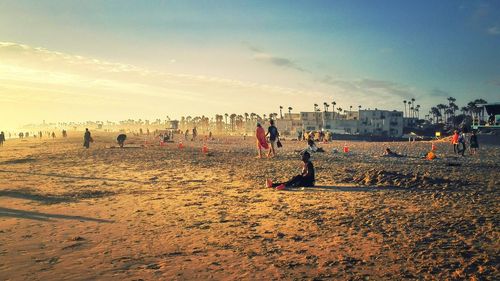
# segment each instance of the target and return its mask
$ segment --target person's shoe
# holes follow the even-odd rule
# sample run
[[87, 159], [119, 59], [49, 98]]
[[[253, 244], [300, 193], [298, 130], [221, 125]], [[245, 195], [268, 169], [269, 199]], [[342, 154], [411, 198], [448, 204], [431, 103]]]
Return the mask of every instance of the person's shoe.
[[282, 184], [278, 186], [277, 185], [276, 190], [284, 190], [285, 188], [285, 184]]
[[272, 188], [272, 185], [273, 183], [271, 179], [266, 179], [266, 187], [268, 188]]

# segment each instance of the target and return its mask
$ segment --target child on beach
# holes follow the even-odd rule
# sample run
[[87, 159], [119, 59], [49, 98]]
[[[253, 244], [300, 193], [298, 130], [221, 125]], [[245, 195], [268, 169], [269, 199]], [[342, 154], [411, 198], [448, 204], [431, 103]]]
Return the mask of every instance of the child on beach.
[[266, 149], [265, 150], [269, 149], [269, 146], [266, 139], [266, 135], [265, 131], [262, 127], [260, 123], [257, 123], [256, 134], [257, 146], [258, 150], [258, 154], [257, 158], [262, 158], [262, 149]]
[[294, 187], [313, 187], [315, 184], [315, 172], [313, 164], [310, 160], [310, 155], [306, 150], [302, 155], [303, 168], [301, 174], [297, 175], [288, 181], [281, 183], [273, 183], [271, 179], [266, 179], [266, 185], [269, 189], [274, 187], [278, 190], [283, 190], [287, 188]]

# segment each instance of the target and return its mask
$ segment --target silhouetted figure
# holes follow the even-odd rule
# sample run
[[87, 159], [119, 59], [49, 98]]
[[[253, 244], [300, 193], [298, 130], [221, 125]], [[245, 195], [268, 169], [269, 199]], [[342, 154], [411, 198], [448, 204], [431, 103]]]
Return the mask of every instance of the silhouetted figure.
[[195, 126], [192, 130], [192, 141], [195, 141], [197, 136], [197, 130]]
[[24, 135], [24, 134], [25, 133], [21, 132], [18, 134], [20, 139], [23, 139]]
[[40, 139], [42, 138], [43, 134], [40, 130], [38, 134]]
[[67, 136], [67, 131], [65, 130], [63, 130], [62, 133], [63, 138], [66, 138]]
[[87, 127], [85, 130], [84, 137], [84, 142], [83, 146], [88, 149], [90, 146], [90, 142], [94, 141], [93, 140], [91, 136], [91, 134]]
[[54, 140], [56, 137], [55, 132], [52, 132], [51, 135], [51, 136]]
[[478, 140], [476, 133], [476, 131], [473, 131], [471, 136], [470, 139], [470, 153], [472, 154], [476, 154], [478, 149], [479, 149], [479, 145]]
[[123, 148], [124, 144], [125, 141], [127, 137], [126, 134], [120, 134], [119, 136], [118, 134], [117, 141], [118, 143], [121, 148]]
[[3, 142], [4, 143], [6, 139], [5, 140], [5, 135], [3, 131], [0, 133], [0, 146], [3, 146]]

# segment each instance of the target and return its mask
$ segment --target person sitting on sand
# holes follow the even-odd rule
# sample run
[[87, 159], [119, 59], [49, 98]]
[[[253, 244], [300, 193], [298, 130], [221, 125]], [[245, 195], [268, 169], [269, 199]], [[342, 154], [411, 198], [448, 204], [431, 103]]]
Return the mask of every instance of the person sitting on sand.
[[262, 149], [268, 150], [269, 148], [269, 146], [266, 139], [266, 135], [265, 131], [262, 127], [260, 123], [257, 123], [256, 133], [256, 137], [258, 150], [258, 158], [262, 158]]
[[120, 147], [123, 148], [125, 140], [126, 140], [127, 136], [126, 134], [119, 134], [117, 138], [117, 141]]
[[307, 151], [302, 154], [301, 159], [303, 163], [303, 168], [301, 174], [297, 175], [288, 181], [281, 183], [273, 183], [271, 179], [266, 179], [266, 187], [271, 188], [275, 187], [277, 191], [278, 190], [283, 190], [287, 188], [296, 187], [313, 187], [315, 184], [315, 172], [313, 163], [310, 160], [310, 155]]
[[88, 149], [90, 145], [90, 141], [91, 142], [93, 141], [91, 135], [91, 134], [87, 127], [85, 130], [86, 130], [84, 134], [84, 142], [83, 146]]
[[404, 155], [401, 155], [392, 151], [390, 148], [386, 148], [383, 155], [381, 156], [384, 157], [404, 157]]

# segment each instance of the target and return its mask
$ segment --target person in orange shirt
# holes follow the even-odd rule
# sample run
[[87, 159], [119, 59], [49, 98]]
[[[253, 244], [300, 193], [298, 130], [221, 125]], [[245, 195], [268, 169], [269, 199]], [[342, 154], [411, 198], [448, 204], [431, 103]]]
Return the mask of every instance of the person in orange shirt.
[[459, 152], [459, 134], [457, 130], [455, 130], [453, 135], [452, 138], [453, 149], [455, 154], [458, 154]]
[[260, 123], [257, 123], [256, 134], [257, 146], [258, 150], [258, 154], [257, 158], [262, 158], [262, 149], [266, 149], [265, 150], [269, 149], [269, 146], [266, 139], [266, 133], [264, 129], [262, 127]]

